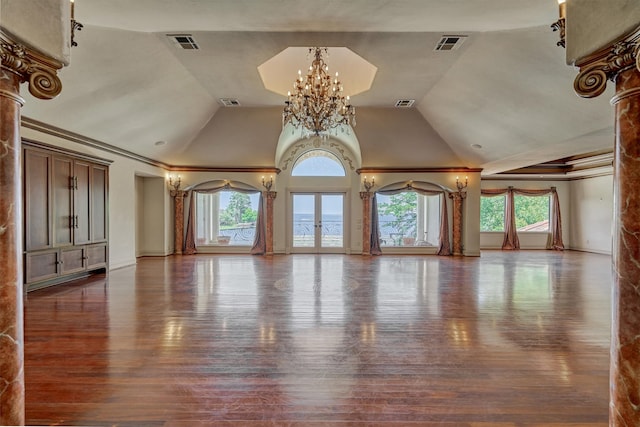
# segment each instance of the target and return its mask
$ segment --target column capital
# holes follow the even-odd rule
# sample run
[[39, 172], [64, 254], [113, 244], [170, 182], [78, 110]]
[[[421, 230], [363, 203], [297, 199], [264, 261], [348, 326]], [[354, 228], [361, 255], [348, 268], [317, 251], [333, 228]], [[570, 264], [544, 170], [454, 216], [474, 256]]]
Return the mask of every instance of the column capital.
[[640, 71], [639, 50], [640, 52], [640, 28], [624, 39], [602, 49], [583, 59], [575, 63], [580, 71], [574, 82], [574, 90], [580, 97], [589, 98], [597, 97], [605, 91], [607, 82], [609, 80], [613, 81], [620, 72], [636, 67], [635, 68]]
[[11, 37], [4, 32], [0, 30], [0, 65], [2, 70], [11, 72], [19, 76], [21, 82], [29, 82], [29, 92], [34, 96], [41, 99], [51, 99], [57, 96], [62, 90], [62, 84], [57, 74], [57, 70], [61, 69], [63, 65], [62, 63], [14, 41]]
[[264, 192], [268, 200], [269, 199], [274, 200], [277, 196], [277, 192], [275, 191], [266, 191]]

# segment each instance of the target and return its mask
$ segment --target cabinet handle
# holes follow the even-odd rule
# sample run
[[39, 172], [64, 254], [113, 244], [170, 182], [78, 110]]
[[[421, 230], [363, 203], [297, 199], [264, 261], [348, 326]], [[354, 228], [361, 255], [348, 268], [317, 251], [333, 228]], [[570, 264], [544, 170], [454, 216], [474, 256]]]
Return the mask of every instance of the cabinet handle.
[[74, 216], [74, 226], [76, 229], [79, 228], [78, 221], [78, 216], [76, 216], [78, 215]]
[[74, 176], [74, 189], [76, 189], [77, 191], [78, 187], [78, 180], [77, 176]]
[[75, 185], [74, 184], [74, 178], [73, 176], [69, 176], [69, 187], [70, 189], [74, 189]]
[[75, 221], [74, 216], [69, 216], [69, 226], [70, 228], [74, 228], [75, 226]]

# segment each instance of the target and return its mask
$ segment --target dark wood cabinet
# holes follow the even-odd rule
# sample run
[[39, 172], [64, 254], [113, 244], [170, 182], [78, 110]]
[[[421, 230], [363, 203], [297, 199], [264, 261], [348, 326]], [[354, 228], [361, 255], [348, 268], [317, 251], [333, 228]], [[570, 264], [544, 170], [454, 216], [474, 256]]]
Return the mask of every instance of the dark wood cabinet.
[[108, 175], [109, 161], [68, 151], [31, 141], [23, 141], [24, 181], [24, 220], [25, 278], [28, 291], [80, 277], [93, 272], [108, 271]]

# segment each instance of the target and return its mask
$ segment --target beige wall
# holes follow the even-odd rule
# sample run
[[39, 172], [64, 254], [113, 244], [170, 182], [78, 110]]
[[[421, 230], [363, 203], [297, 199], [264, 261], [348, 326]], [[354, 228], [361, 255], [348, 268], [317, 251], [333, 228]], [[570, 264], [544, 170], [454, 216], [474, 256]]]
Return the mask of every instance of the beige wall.
[[69, 63], [70, 49], [70, 28], [71, 9], [69, 0], [39, 0], [35, 1], [15, 0], [0, 0], [0, 27], [11, 33], [16, 39], [15, 41], [25, 44], [65, 64]]
[[571, 191], [570, 202], [572, 209], [569, 229], [570, 233], [571, 249], [607, 254], [611, 254], [612, 240], [613, 210], [613, 179], [612, 175], [573, 181], [570, 185]]
[[578, 60], [595, 52], [611, 44], [622, 36], [639, 27], [640, 17], [640, 2], [629, 0], [567, 0], [566, 33], [566, 58], [568, 64], [573, 64]]

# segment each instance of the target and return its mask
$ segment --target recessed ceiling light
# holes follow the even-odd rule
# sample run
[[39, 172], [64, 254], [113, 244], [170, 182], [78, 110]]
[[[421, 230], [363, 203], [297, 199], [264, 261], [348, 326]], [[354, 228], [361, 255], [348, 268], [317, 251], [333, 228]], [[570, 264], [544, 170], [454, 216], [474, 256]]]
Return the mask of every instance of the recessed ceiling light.
[[478, 144], [471, 144], [471, 147], [475, 149], [481, 149], [483, 148], [482, 145]]
[[155, 146], [162, 146], [166, 144], [166, 141], [160, 140], [154, 143]]

